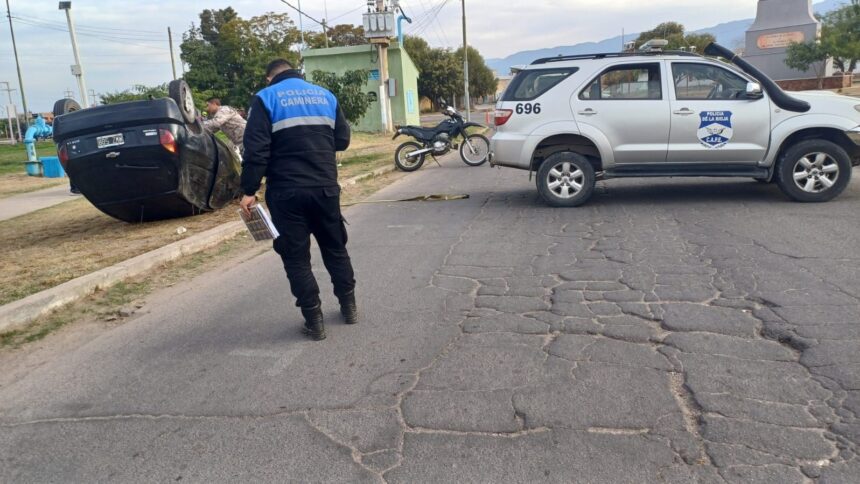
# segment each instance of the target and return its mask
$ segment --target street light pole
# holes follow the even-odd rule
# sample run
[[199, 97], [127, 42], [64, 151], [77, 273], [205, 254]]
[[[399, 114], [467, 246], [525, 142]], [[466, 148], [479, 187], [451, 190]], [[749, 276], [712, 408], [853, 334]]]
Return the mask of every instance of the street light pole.
[[466, 19], [465, 0], [462, 0], [462, 17], [464, 61], [464, 68], [465, 98], [464, 96], [465, 103], [466, 117], [467, 121], [471, 121], [471, 109], [469, 87], [469, 69], [467, 36], [466, 23]]
[[80, 58], [79, 52], [77, 44], [76, 33], [71, 15], [71, 1], [59, 1], [59, 9], [65, 11], [67, 19], [71, 40], [73, 52], [76, 64], [71, 68], [73, 74], [77, 79], [78, 84], [81, 96], [81, 105], [84, 109], [89, 107], [89, 101], [84, 77], [84, 73]]
[[6, 0], [7, 11], [7, 15], [9, 22], [14, 55], [16, 64], [19, 86], [21, 93], [22, 102], [24, 113], [24, 127], [26, 130], [29, 126], [28, 111], [22, 76], [17, 49], [13, 26], [12, 18], [9, 4], [9, 0]]

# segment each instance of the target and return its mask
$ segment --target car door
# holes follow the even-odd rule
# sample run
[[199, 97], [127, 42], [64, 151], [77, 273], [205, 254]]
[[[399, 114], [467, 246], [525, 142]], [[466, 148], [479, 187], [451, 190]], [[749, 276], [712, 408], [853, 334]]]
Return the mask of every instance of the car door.
[[616, 64], [604, 70], [585, 86], [574, 100], [574, 113], [576, 121], [584, 133], [590, 128], [598, 131], [606, 137], [613, 149], [616, 165], [662, 163], [666, 161], [670, 127], [669, 105], [663, 71], [664, 63], [658, 61], [644, 62], [639, 61]]
[[671, 74], [671, 129], [667, 161], [675, 163], [724, 163], [755, 164], [764, 159], [768, 148], [770, 136], [770, 102], [766, 95], [757, 99], [751, 99], [746, 96], [747, 79], [729, 69], [706, 61], [680, 60], [668, 61]]

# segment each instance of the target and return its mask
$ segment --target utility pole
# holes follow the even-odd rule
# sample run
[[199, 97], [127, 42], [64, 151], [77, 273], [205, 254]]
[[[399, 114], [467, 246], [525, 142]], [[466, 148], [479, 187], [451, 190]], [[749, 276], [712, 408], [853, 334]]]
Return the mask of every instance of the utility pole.
[[177, 78], [175, 65], [174, 52], [173, 45], [172, 32], [170, 27], [167, 28], [169, 45], [171, 64], [173, 79], [176, 80]]
[[90, 89], [89, 91], [89, 95], [91, 99], [91, 106], [96, 106], [98, 105], [97, 100], [97, 95], [94, 89]]
[[471, 121], [471, 109], [469, 87], [469, 74], [468, 49], [467, 38], [466, 19], [465, 0], [462, 0], [462, 16], [464, 63], [465, 104], [466, 116], [467, 121]]
[[16, 64], [19, 86], [21, 93], [22, 102], [24, 113], [24, 126], [26, 130], [29, 126], [28, 111], [22, 76], [17, 49], [11, 13], [9, 4], [9, 0], [6, 0], [7, 11], [7, 15], [9, 22], [14, 55]]
[[73, 52], [76, 64], [71, 67], [72, 73], [77, 79], [81, 97], [81, 106], [88, 109], [89, 105], [86, 86], [84, 78], [84, 73], [77, 44], [76, 33], [71, 15], [71, 1], [59, 1], [59, 9], [65, 11], [70, 34]]
[[305, 38], [303, 28], [302, 14], [301, 5], [301, 0], [298, 0], [298, 4], [299, 20], [299, 24], [301, 39], [300, 58], [300, 62], [304, 63], [302, 59], [303, 57], [303, 52], [305, 48]]
[[15, 91], [11, 87], [10, 83], [3, 80], [0, 84], [6, 84], [6, 89], [0, 89], [0, 91], [6, 91], [8, 96], [9, 102], [5, 110], [7, 115], [7, 118], [9, 129], [8, 133], [10, 141], [14, 143], [16, 138], [15, 133], [13, 126], [13, 118], [14, 108], [12, 98], [12, 91]]

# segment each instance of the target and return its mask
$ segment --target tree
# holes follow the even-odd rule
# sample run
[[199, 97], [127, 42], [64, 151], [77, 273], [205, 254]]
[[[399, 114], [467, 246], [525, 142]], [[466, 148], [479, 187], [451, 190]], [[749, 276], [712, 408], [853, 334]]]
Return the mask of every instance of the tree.
[[193, 25], [184, 35], [181, 47], [181, 58], [189, 66], [184, 78], [194, 90], [206, 97], [219, 96], [225, 103], [240, 107], [246, 107], [254, 93], [265, 86], [265, 65], [273, 59], [280, 57], [298, 63], [298, 53], [291, 48], [299, 42], [300, 34], [294, 23], [287, 14], [268, 13], [246, 20], [239, 17], [231, 8], [220, 10], [204, 10], [200, 15], [200, 26]]
[[677, 22], [663, 22], [653, 29], [640, 34], [636, 41], [637, 48], [648, 41], [654, 39], [663, 39], [669, 42], [665, 49], [672, 50], [687, 49], [694, 45], [697, 52], [702, 52], [707, 45], [716, 41], [715, 37], [710, 34], [686, 34], [684, 26]]
[[826, 43], [813, 41], [814, 42], [801, 43], [793, 42], [787, 49], [785, 63], [790, 68], [805, 72], [807, 72], [811, 69], [815, 69], [815, 74], [818, 80], [818, 89], [823, 89], [823, 79], [826, 72], [827, 61], [831, 55]]
[[[483, 58], [477, 49], [470, 46], [468, 47], [469, 57], [469, 79], [470, 83], [469, 90], [470, 95], [472, 99], [495, 94], [497, 87], [497, 80], [494, 73], [486, 64]], [[463, 49], [461, 48], [456, 51], [455, 56], [459, 64], [463, 64]]]
[[341, 75], [335, 73], [322, 71], [312, 71], [311, 76], [314, 83], [331, 91], [337, 99], [338, 103], [346, 118], [352, 124], [356, 123], [366, 114], [371, 102], [364, 90], [369, 74], [367, 70], [350, 70]]
[[833, 57], [835, 66], [843, 72], [853, 72], [860, 61], [860, 1], [853, 0], [851, 4], [842, 6], [826, 15], [823, 19], [822, 42], [826, 44]]
[[[341, 24], [328, 28], [328, 47], [337, 47], [363, 45], [367, 43], [363, 26], [356, 26], [349, 24]], [[321, 31], [317, 33], [305, 33], [305, 40], [309, 47], [314, 49], [326, 47], [325, 37]]]
[[101, 103], [106, 105], [132, 101], [151, 99], [156, 99], [168, 97], [168, 84], [166, 83], [161, 85], [155, 86], [135, 85], [130, 89], [100, 95]]
[[448, 98], [449, 103], [451, 95], [458, 95], [463, 89], [462, 62], [458, 62], [456, 56], [450, 51], [439, 48], [431, 48], [424, 39], [408, 36], [404, 40], [404, 47], [419, 71], [418, 87], [419, 95], [428, 98], [435, 106], [440, 99]]

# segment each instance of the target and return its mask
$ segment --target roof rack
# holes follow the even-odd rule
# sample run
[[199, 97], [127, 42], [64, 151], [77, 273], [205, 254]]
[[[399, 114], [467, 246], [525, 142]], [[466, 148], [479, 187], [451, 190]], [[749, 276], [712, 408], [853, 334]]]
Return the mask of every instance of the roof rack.
[[702, 57], [701, 55], [693, 52], [671, 50], [669, 51], [659, 51], [619, 52], [573, 55], [560, 55], [553, 57], [540, 58], [532, 62], [531, 65], [547, 64], [548, 63], [578, 60], [612, 58], [629, 57], [645, 57], [663, 55], [669, 56]]

